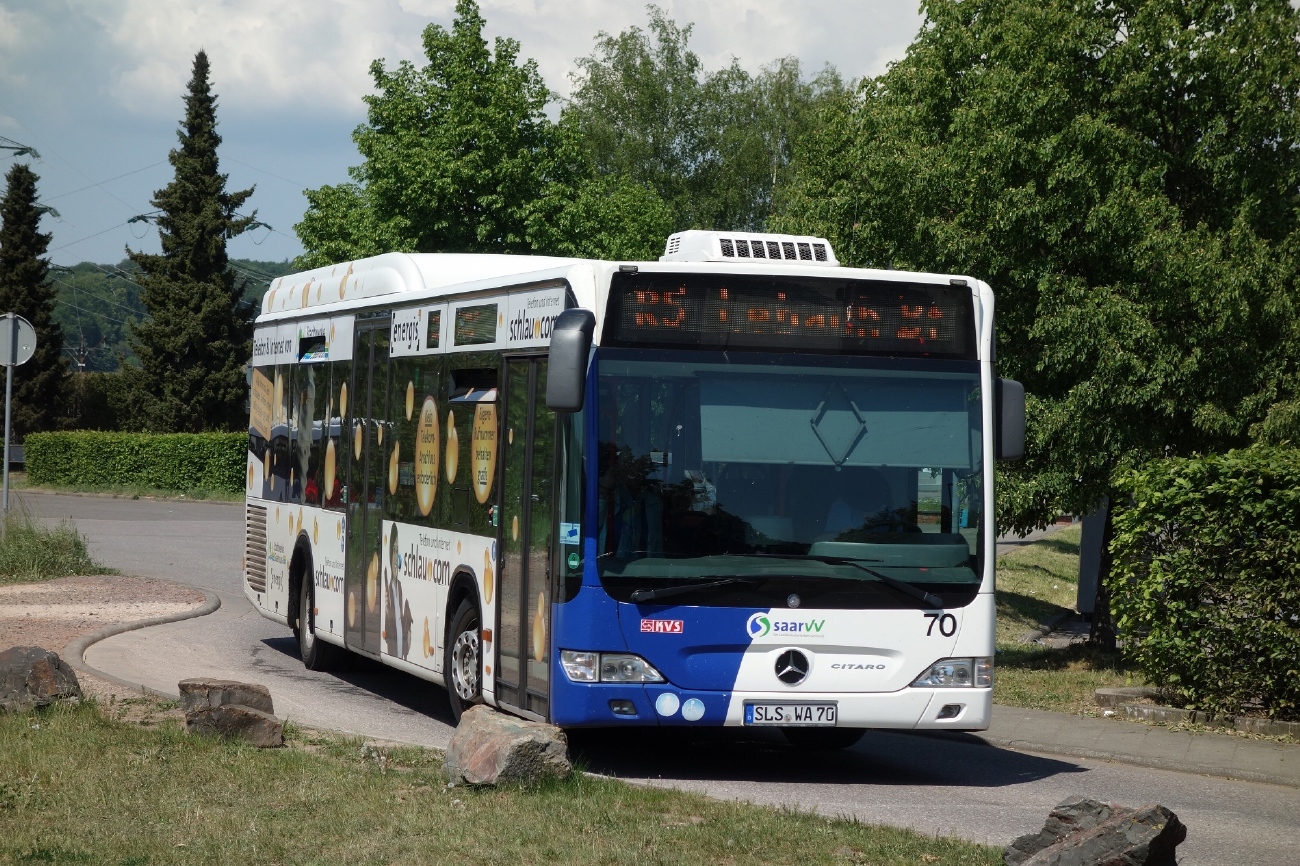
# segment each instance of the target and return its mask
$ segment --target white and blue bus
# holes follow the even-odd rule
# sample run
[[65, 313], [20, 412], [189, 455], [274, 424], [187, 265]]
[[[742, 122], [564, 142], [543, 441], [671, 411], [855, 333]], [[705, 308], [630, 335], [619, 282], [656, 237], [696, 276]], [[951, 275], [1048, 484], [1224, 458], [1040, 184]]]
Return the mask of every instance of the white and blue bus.
[[825, 238], [692, 230], [674, 234], [659, 262], [614, 262], [523, 256], [393, 253], [279, 278], [264, 297], [253, 344], [247, 477], [245, 589], [259, 613], [294, 629], [306, 667], [325, 670], [351, 651], [446, 687], [454, 717], [479, 702], [562, 726], [778, 726], [795, 744], [834, 747], [852, 744], [866, 728], [983, 730], [990, 722], [994, 648], [993, 461], [1023, 450], [1024, 394], [1018, 383], [994, 378], [993, 292], [973, 277], [840, 267]]

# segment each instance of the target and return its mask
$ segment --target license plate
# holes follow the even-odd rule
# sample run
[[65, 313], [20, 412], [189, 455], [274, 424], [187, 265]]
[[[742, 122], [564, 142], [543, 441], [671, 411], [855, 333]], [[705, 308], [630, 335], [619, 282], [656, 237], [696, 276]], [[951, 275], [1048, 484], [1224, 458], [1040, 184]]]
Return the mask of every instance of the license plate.
[[744, 725], [799, 726], [835, 726], [837, 722], [837, 703], [784, 703], [772, 702], [770, 703], [745, 703], [744, 708]]

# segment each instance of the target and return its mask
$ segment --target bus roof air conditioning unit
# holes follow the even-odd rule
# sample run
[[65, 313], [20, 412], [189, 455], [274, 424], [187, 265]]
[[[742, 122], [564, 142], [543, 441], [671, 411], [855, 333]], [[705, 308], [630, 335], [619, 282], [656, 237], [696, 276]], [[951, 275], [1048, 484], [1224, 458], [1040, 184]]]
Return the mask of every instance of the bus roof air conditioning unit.
[[777, 262], [808, 265], [835, 266], [839, 264], [828, 240], [819, 237], [776, 234], [690, 230], [675, 233], [668, 238], [661, 262], [695, 262], [760, 263]]

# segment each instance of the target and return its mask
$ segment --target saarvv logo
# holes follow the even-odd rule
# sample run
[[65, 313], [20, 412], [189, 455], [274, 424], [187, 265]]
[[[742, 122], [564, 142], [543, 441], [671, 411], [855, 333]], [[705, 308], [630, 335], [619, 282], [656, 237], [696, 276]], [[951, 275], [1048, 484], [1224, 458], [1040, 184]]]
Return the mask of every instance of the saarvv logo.
[[653, 633], [680, 634], [684, 633], [684, 620], [641, 619], [640, 624], [640, 631], [643, 633]]
[[804, 620], [800, 621], [782, 620], [774, 620], [766, 613], [760, 612], [754, 614], [748, 619], [746, 629], [752, 639], [762, 638], [774, 633], [784, 635], [796, 634], [806, 637], [821, 637], [826, 620]]

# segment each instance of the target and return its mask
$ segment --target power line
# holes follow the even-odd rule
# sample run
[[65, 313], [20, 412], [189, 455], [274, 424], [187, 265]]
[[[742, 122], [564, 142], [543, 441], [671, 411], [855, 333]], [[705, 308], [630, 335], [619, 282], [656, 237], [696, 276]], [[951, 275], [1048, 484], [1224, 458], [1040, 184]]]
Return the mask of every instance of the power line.
[[161, 160], [148, 166], [125, 173], [116, 176], [94, 184], [87, 185], [77, 189], [44, 199], [46, 201], [50, 201], [75, 194], [110, 182], [148, 170], [159, 165], [164, 164], [168, 160]]
[[61, 245], [47, 250], [47, 252], [54, 252], [82, 242], [102, 235], [116, 229], [127, 225], [129, 221], [125, 221], [107, 229]]
[[58, 300], [58, 303], [70, 308], [75, 309], [94, 317], [102, 318], [115, 323], [130, 327], [134, 323], [120, 320], [101, 312], [89, 310], [64, 300]]
[[[118, 196], [110, 191], [102, 187], [101, 182], [96, 182], [88, 175], [60, 154], [56, 152], [45, 143], [43, 141], [42, 146], [47, 148], [54, 156], [63, 162], [79, 175], [91, 182], [91, 185], [99, 188], [105, 193], [129, 209], [136, 209], [126, 202]], [[40, 137], [35, 134], [31, 129], [25, 126], [17, 117], [13, 117], [14, 122], [28, 131], [35, 139], [40, 140]], [[82, 240], [89, 239], [84, 237]]]
[[233, 162], [283, 181], [302, 189], [307, 189], [306, 186], [277, 174], [228, 156], [222, 158], [227, 161]]
[[[92, 293], [87, 287], [79, 287], [75, 285], [59, 279], [53, 276], [47, 276], [50, 280], [73, 289], [75, 294], [84, 288], [90, 294], [98, 300], [119, 308], [134, 316], [141, 315], [140, 311], [119, 303], [106, 297]], [[121, 320], [111, 319], [113, 321], [117, 321], [122, 324], [130, 324]]]

